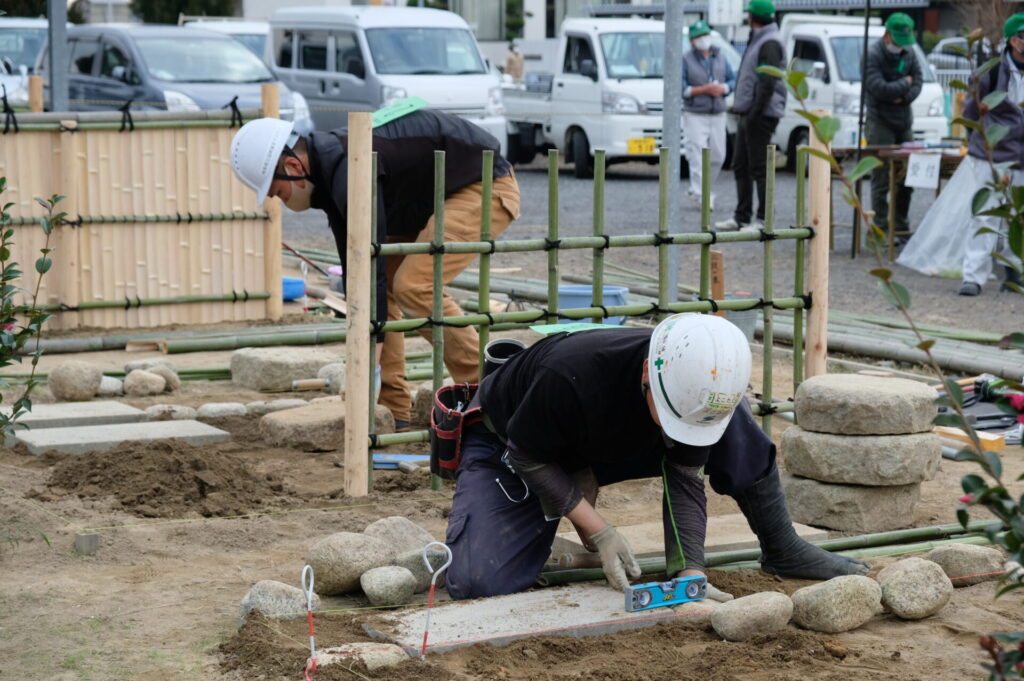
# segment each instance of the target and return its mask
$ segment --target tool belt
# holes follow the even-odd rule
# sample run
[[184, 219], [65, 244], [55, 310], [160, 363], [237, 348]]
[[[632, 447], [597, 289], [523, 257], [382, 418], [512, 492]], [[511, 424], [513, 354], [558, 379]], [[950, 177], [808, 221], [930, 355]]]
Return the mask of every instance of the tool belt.
[[431, 415], [430, 440], [430, 472], [444, 479], [454, 479], [461, 460], [461, 444], [463, 429], [468, 426], [481, 421], [481, 410], [479, 406], [469, 409], [470, 404], [478, 388], [478, 384], [466, 383], [442, 386], [435, 394]]

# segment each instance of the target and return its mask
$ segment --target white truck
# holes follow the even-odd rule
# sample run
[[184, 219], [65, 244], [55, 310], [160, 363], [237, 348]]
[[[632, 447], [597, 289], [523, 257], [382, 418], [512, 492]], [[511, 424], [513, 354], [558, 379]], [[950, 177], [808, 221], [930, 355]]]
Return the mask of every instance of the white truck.
[[[806, 104], [808, 109], [828, 109], [841, 121], [841, 127], [833, 141], [833, 147], [856, 147], [861, 91], [861, 68], [864, 40], [864, 18], [802, 14], [787, 14], [782, 20], [780, 30], [788, 59], [792, 60], [795, 68], [807, 74], [809, 94]], [[914, 117], [913, 136], [914, 141], [938, 142], [948, 133], [948, 122], [944, 114], [944, 97], [942, 89], [920, 47], [915, 44], [913, 48], [921, 67], [924, 83], [920, 94], [912, 105]], [[774, 141], [780, 150], [785, 151], [789, 167], [794, 167], [797, 146], [808, 143], [808, 121], [796, 113], [798, 104], [791, 95], [787, 100], [787, 109], [776, 130]], [[878, 18], [872, 18], [868, 31], [868, 47], [883, 36], [885, 30]]]
[[[529, 163], [542, 148], [557, 148], [574, 166], [576, 177], [584, 178], [592, 176], [594, 149], [605, 149], [608, 164], [640, 160], [655, 164], [662, 141], [662, 113], [665, 33], [663, 21], [632, 19], [570, 18], [562, 23], [553, 72], [526, 72], [523, 84], [505, 84], [504, 99], [511, 130], [508, 140], [508, 159], [514, 163]], [[738, 69], [740, 56], [719, 34], [712, 33], [713, 44], [723, 51], [734, 70]], [[684, 52], [691, 47], [685, 33], [682, 37]]]

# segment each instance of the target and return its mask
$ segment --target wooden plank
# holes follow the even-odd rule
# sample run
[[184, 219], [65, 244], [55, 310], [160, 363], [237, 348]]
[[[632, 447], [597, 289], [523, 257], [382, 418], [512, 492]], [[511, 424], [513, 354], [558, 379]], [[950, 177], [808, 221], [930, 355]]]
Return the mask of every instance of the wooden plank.
[[[954, 440], [962, 446], [965, 445], [969, 448], [974, 449], [974, 444], [967, 432], [957, 427], [945, 426], [935, 426], [932, 430], [942, 438], [949, 440]], [[981, 431], [975, 431], [980, 442], [982, 451], [1000, 451], [1004, 449], [1006, 445], [1005, 436]]]
[[[710, 250], [711, 299], [718, 301], [725, 299], [725, 287], [724, 256], [723, 252], [716, 250]], [[713, 313], [717, 316], [725, 317], [727, 312], [723, 309]]]
[[[828, 232], [830, 224], [831, 189], [831, 168], [829, 162], [811, 154], [809, 161], [809, 224], [815, 231], [815, 238], [809, 240], [808, 249], [808, 292], [812, 298], [811, 308], [807, 312], [807, 328], [805, 344], [805, 379], [827, 373], [827, 345], [829, 265], [829, 245]], [[821, 141], [814, 128], [810, 126], [811, 148], [830, 154], [830, 146]], [[828, 115], [829, 111], [817, 110], [815, 114], [821, 116]]]
[[[267, 199], [264, 205], [269, 215], [264, 233], [265, 237], [263, 251], [266, 290], [271, 294], [266, 303], [266, 318], [273, 320], [280, 319], [283, 313], [282, 270], [281, 241], [282, 241], [281, 204], [279, 199]], [[279, 98], [279, 89], [276, 83], [261, 85], [261, 105], [263, 116], [278, 118], [280, 109]]]

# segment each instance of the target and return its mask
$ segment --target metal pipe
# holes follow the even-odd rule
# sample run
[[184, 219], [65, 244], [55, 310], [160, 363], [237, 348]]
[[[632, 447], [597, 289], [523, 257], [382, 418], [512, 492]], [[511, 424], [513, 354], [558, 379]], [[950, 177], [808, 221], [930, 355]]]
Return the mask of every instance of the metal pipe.
[[48, 21], [48, 61], [50, 85], [50, 110], [56, 112], [64, 112], [69, 110], [68, 85], [69, 44], [67, 38], [67, 0], [47, 0], [46, 4]]

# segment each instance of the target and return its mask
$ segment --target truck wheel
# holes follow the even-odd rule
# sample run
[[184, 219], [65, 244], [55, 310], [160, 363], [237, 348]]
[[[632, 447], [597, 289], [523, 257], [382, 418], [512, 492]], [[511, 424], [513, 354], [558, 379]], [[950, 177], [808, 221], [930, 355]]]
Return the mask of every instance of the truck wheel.
[[574, 176], [580, 179], [593, 178], [593, 159], [590, 153], [588, 140], [584, 132], [577, 130], [572, 137], [573, 146]]
[[808, 132], [807, 128], [800, 127], [791, 133], [786, 155], [786, 169], [792, 172], [796, 172], [797, 156], [797, 150], [799, 146], [807, 145], [809, 141]]

